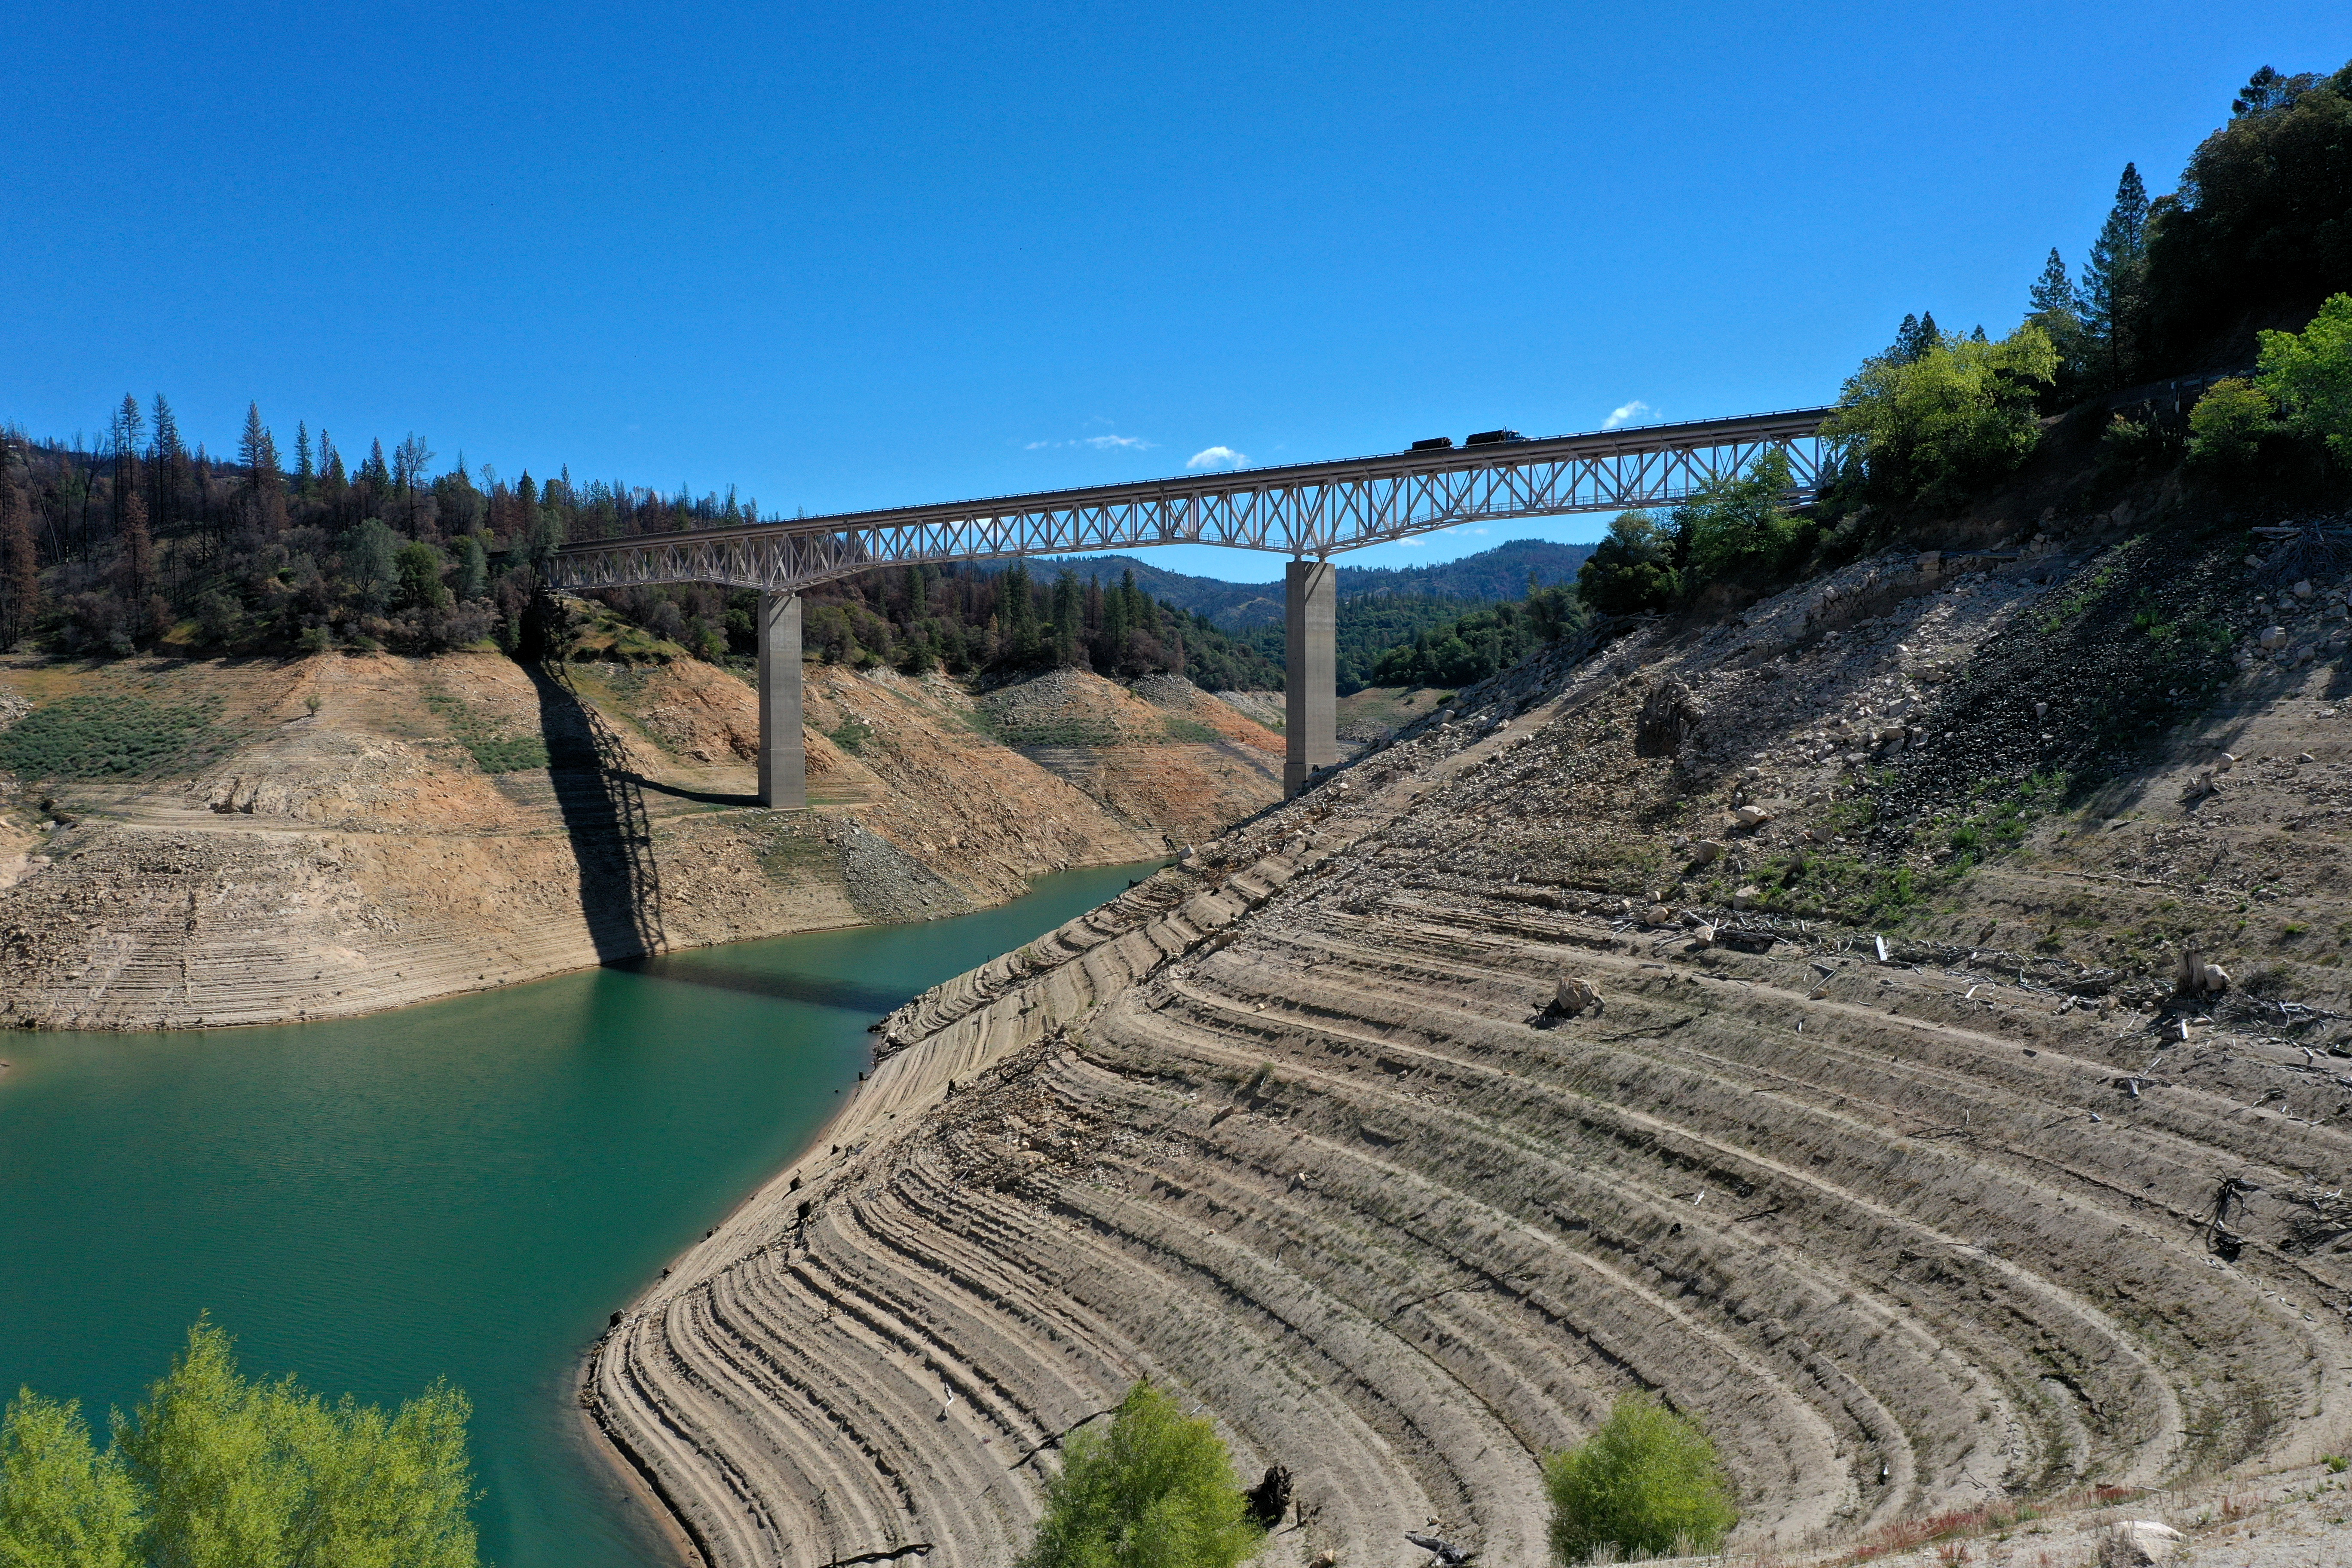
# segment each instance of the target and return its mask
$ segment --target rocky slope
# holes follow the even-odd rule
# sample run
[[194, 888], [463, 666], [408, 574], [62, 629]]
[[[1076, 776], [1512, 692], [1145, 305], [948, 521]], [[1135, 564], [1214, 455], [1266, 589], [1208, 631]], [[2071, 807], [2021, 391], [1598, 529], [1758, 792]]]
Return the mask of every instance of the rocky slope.
[[[1588, 657], [1568, 648], [1470, 691], [1307, 797], [1268, 812], [1062, 931], [940, 988], [886, 1020], [879, 1069], [824, 1139], [625, 1310], [590, 1360], [586, 1403], [714, 1564], [1004, 1563], [1024, 1544], [1060, 1440], [1148, 1373], [1214, 1413], [1244, 1467], [1288, 1466], [1300, 1498], [1266, 1562], [1378, 1561], [1426, 1519], [1496, 1564], [1544, 1560], [1538, 1458], [1587, 1432], [1619, 1392], [1648, 1386], [1711, 1425], [1741, 1493], [1737, 1549], [1811, 1560], [2017, 1521], [2019, 1504], [2170, 1506], [2158, 1491], [2308, 1466], [2350, 1439], [2352, 1077], [2340, 865], [2347, 830], [2340, 580], [2297, 595], [2221, 553], [2147, 560], [2145, 544], [2081, 538], [1990, 557], [1868, 562], [1714, 626], [1638, 626]], [[2087, 1526], [2042, 1540], [2043, 1563], [2084, 1561]]]
[[[812, 812], [768, 813], [751, 802], [756, 715], [750, 688], [733, 674], [696, 662], [522, 666], [491, 654], [429, 658], [336, 655], [283, 663], [0, 661], [0, 728], [34, 706], [78, 697], [93, 703], [110, 744], [158, 734], [170, 757], [117, 778], [0, 774], [0, 1014], [16, 1026], [115, 1028], [253, 1023], [358, 1013], [660, 950], [866, 921], [929, 918], [1002, 901], [1045, 869], [1149, 858], [1214, 832], [1278, 797], [1280, 741], [1186, 687], [1148, 700], [1093, 676], [1062, 675], [1036, 708], [1123, 715], [1116, 744], [1070, 746], [1057, 771], [992, 736], [975, 697], [952, 680], [810, 666], [807, 687]], [[1170, 703], [1220, 713], [1223, 731], [1169, 725]]]

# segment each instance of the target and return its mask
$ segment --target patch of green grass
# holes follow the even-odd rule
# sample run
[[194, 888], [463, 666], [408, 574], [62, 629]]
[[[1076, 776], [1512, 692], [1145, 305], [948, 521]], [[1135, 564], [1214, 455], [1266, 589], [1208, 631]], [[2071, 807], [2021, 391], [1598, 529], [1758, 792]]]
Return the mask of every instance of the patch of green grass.
[[1171, 715], [1164, 721], [1167, 738], [1171, 742], [1202, 743], [1215, 743], [1223, 738], [1215, 730], [1198, 721]]
[[37, 709], [0, 734], [0, 766], [26, 778], [124, 778], [152, 775], [184, 755], [214, 724], [220, 706], [215, 699], [163, 703], [121, 691], [72, 695]]
[[851, 755], [862, 755], [867, 743], [872, 740], [874, 733], [872, 727], [862, 721], [855, 718], [848, 718], [826, 734], [839, 749]]
[[464, 746], [483, 773], [494, 774], [547, 768], [550, 759], [543, 738], [538, 735], [511, 736], [480, 718], [453, 694], [439, 687], [427, 687], [424, 694], [427, 708], [443, 719], [452, 737]]
[[1005, 745], [1016, 748], [1036, 746], [1066, 747], [1105, 747], [1118, 744], [1124, 739], [1116, 724], [1102, 719], [1076, 718], [1025, 722], [1007, 721], [989, 713], [976, 722], [982, 731]]

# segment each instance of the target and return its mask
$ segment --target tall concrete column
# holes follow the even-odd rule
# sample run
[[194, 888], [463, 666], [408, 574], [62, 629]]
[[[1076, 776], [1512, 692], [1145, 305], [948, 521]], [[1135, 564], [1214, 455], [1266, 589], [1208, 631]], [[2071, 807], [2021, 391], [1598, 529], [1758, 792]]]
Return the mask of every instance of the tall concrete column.
[[1286, 571], [1286, 761], [1284, 783], [1286, 799], [1299, 794], [1312, 772], [1339, 761], [1336, 735], [1336, 569], [1327, 561], [1290, 561]]
[[759, 796], [761, 804], [772, 808], [795, 809], [807, 805], [803, 723], [802, 604], [796, 593], [761, 593], [759, 606]]

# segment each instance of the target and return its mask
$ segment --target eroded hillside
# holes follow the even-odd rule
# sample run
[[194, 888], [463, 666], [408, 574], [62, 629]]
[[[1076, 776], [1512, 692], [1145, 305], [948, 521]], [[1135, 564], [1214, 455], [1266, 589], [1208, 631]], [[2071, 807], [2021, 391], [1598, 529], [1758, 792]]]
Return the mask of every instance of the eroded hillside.
[[292, 661], [0, 662], [23, 778], [0, 773], [0, 960], [9, 1023], [41, 1027], [193, 1026], [348, 1015], [661, 950], [867, 921], [930, 918], [1003, 901], [1042, 870], [1150, 858], [1217, 831], [1278, 797], [1280, 741], [1178, 681], [1146, 698], [1089, 674], [1061, 674], [1035, 709], [1118, 721], [1041, 763], [996, 734], [980, 700], [957, 681], [812, 665], [808, 671], [810, 812], [767, 813], [752, 800], [757, 715], [745, 680], [699, 661], [523, 665], [494, 654], [336, 655]]
[[1545, 1559], [1539, 1456], [1578, 1438], [1626, 1388], [1652, 1387], [1714, 1428], [1741, 1495], [1736, 1548], [1815, 1557], [1920, 1540], [1913, 1521], [2095, 1500], [2162, 1514], [2169, 1488], [2310, 1466], [2352, 1435], [2352, 1078], [2343, 969], [2343, 581], [2278, 582], [2221, 543], [2075, 538], [1992, 555], [1882, 557], [1709, 626], [1640, 626], [1593, 651], [1569, 647], [1464, 694], [1319, 790], [1261, 817], [1058, 933], [928, 994], [885, 1022], [886, 1061], [824, 1140], [628, 1309], [591, 1361], [591, 1408], [716, 1564], [815, 1564], [925, 1551], [933, 1564], [1006, 1562], [1025, 1543], [1059, 1440], [1148, 1373], [1216, 1414], [1243, 1467], [1287, 1466], [1300, 1499], [1266, 1562], [1381, 1561], [1425, 1520], [1496, 1564]]

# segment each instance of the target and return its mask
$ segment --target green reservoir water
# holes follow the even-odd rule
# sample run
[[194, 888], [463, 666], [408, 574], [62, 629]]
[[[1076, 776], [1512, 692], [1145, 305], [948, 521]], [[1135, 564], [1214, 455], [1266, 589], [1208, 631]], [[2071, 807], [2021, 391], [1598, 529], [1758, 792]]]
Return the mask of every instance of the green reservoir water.
[[165, 1035], [0, 1035], [0, 1393], [24, 1385], [81, 1401], [101, 1428], [110, 1405], [128, 1410], [204, 1310], [235, 1335], [247, 1373], [297, 1373], [313, 1390], [390, 1404], [445, 1374], [472, 1396], [484, 1556], [502, 1568], [638, 1568], [659, 1550], [585, 1443], [572, 1397], [577, 1362], [614, 1309], [812, 1139], [866, 1065], [869, 1022], [920, 990], [1030, 940], [1121, 890], [1141, 867], [1058, 873], [1008, 907], [953, 920], [781, 939], [701, 951], [352, 1021]]

